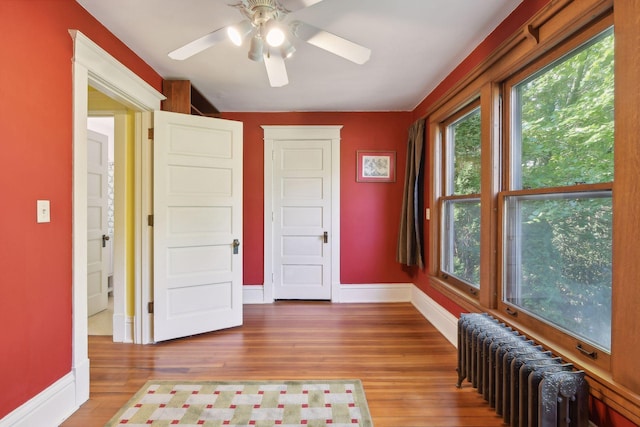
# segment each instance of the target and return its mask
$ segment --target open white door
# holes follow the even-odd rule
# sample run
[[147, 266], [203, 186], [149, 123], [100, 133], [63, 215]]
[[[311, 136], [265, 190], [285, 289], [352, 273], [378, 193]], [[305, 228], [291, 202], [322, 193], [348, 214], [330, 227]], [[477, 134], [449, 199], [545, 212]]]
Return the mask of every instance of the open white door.
[[109, 248], [107, 244], [108, 237], [107, 222], [108, 196], [107, 192], [108, 182], [108, 136], [87, 129], [87, 303], [88, 317], [106, 309], [108, 304], [107, 252]]
[[154, 269], [154, 342], [242, 325], [242, 152], [243, 139], [241, 122], [156, 111], [154, 115], [154, 225]]

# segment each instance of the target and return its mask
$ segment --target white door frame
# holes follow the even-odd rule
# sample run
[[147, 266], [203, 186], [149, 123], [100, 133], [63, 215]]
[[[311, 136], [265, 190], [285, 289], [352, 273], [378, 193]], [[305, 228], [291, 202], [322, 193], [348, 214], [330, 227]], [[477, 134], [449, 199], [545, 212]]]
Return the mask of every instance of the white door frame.
[[331, 177], [332, 205], [331, 211], [332, 221], [332, 236], [330, 240], [332, 257], [331, 262], [331, 302], [340, 302], [340, 131], [343, 125], [315, 126], [270, 126], [264, 125], [264, 132], [264, 270], [263, 303], [270, 303], [274, 302], [273, 269], [273, 259], [272, 255], [273, 239], [272, 217], [273, 207], [273, 156], [275, 140], [331, 140], [331, 167], [332, 173]]
[[[89, 398], [89, 379], [87, 299], [87, 272], [86, 243], [87, 205], [87, 154], [86, 147], [88, 107], [87, 102], [89, 85], [139, 113], [136, 113], [136, 194], [142, 194], [143, 198], [136, 198], [136, 225], [142, 225], [143, 211], [148, 208], [145, 196], [150, 192], [150, 181], [142, 175], [147, 158], [143, 154], [141, 146], [145, 117], [142, 113], [160, 109], [160, 103], [164, 96], [77, 30], [69, 30], [74, 46], [72, 87], [73, 119], [72, 139], [73, 143], [72, 234], [72, 312], [73, 320], [72, 343], [72, 370], [76, 402], [78, 406]], [[149, 257], [149, 252], [144, 252], [146, 228], [140, 226], [141, 230], [136, 233], [136, 256], [136, 295], [142, 292], [144, 257]], [[136, 299], [136, 326], [143, 320], [140, 300]]]

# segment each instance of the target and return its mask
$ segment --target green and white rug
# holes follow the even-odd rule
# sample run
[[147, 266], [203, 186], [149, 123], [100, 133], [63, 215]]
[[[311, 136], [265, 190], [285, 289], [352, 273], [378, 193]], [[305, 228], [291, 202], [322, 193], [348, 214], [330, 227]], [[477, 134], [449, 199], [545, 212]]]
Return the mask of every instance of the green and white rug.
[[340, 427], [373, 427], [362, 385], [360, 380], [304, 380], [300, 381], [148, 381], [134, 396], [106, 425], [107, 427], [124, 426], [202, 426], [207, 427], [230, 426], [255, 426], [262, 427], [273, 426], [292, 427], [296, 426], [317, 427], [323, 426]]

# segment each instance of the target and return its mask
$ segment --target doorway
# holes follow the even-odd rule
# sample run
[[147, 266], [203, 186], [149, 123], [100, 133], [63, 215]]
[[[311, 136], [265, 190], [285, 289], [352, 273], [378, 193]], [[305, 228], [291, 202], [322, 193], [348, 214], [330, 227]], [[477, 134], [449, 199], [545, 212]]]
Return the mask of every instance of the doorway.
[[[143, 150], [137, 143], [142, 140], [142, 130], [150, 119], [143, 113], [159, 109], [163, 95], [154, 89], [77, 30], [70, 30], [74, 52], [72, 68], [73, 112], [73, 154], [72, 261], [73, 300], [72, 367], [73, 375], [72, 380], [74, 401], [77, 407], [89, 398], [90, 361], [88, 357], [87, 274], [87, 128], [89, 87], [92, 87], [116, 100], [134, 113], [136, 149], [136, 164], [133, 169], [140, 172], [136, 177], [135, 188], [141, 199], [136, 199], [134, 223], [142, 223], [143, 209], [147, 208], [147, 195], [143, 190], [142, 177]], [[137, 289], [142, 288], [137, 278], [143, 274], [137, 272], [133, 286]], [[143, 342], [136, 335], [144, 332], [139, 327], [134, 336], [134, 341]], [[136, 266], [141, 265], [137, 260], [143, 256], [135, 252]], [[141, 316], [142, 307], [135, 307], [135, 313]], [[145, 236], [136, 236], [136, 240], [143, 241]], [[142, 244], [135, 247], [140, 248]]]
[[277, 299], [299, 299], [340, 301], [340, 130], [342, 126], [263, 126], [265, 149], [265, 189], [264, 302], [271, 302]]

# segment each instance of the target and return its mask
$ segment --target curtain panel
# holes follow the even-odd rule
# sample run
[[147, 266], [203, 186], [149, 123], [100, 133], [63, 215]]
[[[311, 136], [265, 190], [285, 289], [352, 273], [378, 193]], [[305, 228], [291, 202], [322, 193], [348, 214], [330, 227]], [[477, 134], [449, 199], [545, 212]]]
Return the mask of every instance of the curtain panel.
[[407, 146], [407, 152], [402, 211], [399, 231], [396, 260], [400, 263], [409, 266], [417, 266], [424, 269], [423, 254], [423, 224], [422, 220], [423, 202], [423, 166], [425, 129], [426, 119], [421, 119], [410, 125]]

